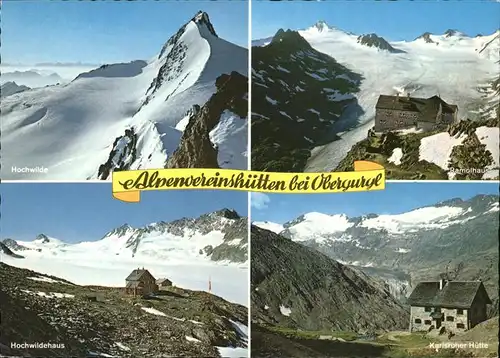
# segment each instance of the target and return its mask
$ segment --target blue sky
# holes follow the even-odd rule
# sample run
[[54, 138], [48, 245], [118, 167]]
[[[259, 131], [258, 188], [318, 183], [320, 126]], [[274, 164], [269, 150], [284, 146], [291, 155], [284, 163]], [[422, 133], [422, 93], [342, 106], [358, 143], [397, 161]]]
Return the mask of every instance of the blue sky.
[[416, 183], [386, 183], [386, 190], [369, 192], [351, 193], [319, 194], [267, 194], [257, 193], [253, 194], [251, 215], [252, 221], [269, 221], [282, 224], [308, 212], [319, 212], [327, 214], [346, 214], [351, 217], [372, 213], [381, 214], [397, 214], [457, 197], [467, 199], [479, 194], [499, 194], [499, 183], [463, 183], [459, 182], [433, 183], [418, 182]]
[[170, 36], [176, 33], [179, 28], [193, 17], [198, 10], [207, 11], [215, 29], [220, 37], [246, 47], [248, 43], [248, 3], [241, 1], [98, 1], [33, 1], [9, 0], [2, 3], [2, 62], [30, 64], [45, 62], [63, 62], [108, 63], [141, 59], [148, 59], [156, 55]]
[[279, 28], [290, 29], [303, 29], [311, 26], [319, 20], [324, 20], [330, 25], [356, 34], [375, 33], [389, 40], [412, 40], [425, 32], [437, 33], [441, 34], [448, 29], [456, 29], [473, 36], [479, 33], [490, 34], [499, 28], [500, 8], [500, 3], [486, 0], [470, 1], [356, 1], [292, 2], [286, 1], [282, 2], [252, 1], [252, 39], [259, 39], [274, 35]]
[[248, 196], [246, 192], [226, 191], [156, 191], [142, 192], [141, 203], [127, 203], [116, 200], [112, 197], [110, 184], [99, 184], [84, 183], [80, 184], [58, 183], [3, 183], [0, 187], [1, 201], [1, 231], [0, 238], [10, 238], [29, 241], [34, 240], [36, 236], [41, 233], [67, 242], [92, 241], [100, 239], [109, 231], [126, 223], [134, 227], [140, 227], [154, 222], [175, 220], [184, 217], [195, 217], [227, 207], [235, 210], [242, 216], [247, 216]]

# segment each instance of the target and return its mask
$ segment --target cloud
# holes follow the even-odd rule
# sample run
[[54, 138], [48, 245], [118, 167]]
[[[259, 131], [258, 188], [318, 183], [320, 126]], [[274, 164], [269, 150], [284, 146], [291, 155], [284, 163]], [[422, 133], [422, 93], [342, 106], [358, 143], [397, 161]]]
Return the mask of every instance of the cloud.
[[262, 210], [267, 208], [269, 203], [270, 203], [270, 199], [268, 195], [261, 193], [256, 192], [258, 193], [251, 193], [251, 207], [252, 207], [258, 210]]

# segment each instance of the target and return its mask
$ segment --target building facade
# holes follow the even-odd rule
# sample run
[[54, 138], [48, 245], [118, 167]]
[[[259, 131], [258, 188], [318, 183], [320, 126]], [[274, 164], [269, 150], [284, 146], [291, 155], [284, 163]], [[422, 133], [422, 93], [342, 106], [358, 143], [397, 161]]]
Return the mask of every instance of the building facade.
[[159, 289], [170, 287], [172, 286], [172, 281], [168, 279], [164, 278], [162, 279], [160, 279], [156, 280], [156, 284], [158, 285]]
[[376, 106], [375, 123], [374, 132], [384, 132], [411, 129], [415, 129], [425, 131], [429, 131], [443, 128], [452, 123], [458, 121], [458, 107], [447, 103], [437, 96], [426, 98], [420, 98], [397, 96], [392, 96], [380, 95]]
[[492, 303], [482, 282], [480, 281], [451, 281], [441, 280], [436, 282], [422, 282], [417, 285], [409, 297], [409, 302], [411, 306], [410, 323], [409, 328], [410, 332], [421, 331], [430, 331], [434, 329], [444, 332], [459, 333], [470, 329], [487, 319], [487, 305]]

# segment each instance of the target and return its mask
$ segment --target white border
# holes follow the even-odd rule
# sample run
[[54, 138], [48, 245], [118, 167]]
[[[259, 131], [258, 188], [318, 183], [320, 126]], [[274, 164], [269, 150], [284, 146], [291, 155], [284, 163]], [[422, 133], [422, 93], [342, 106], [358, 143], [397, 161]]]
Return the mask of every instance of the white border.
[[[251, 148], [251, 131], [252, 85], [252, 6], [252, 1], [248, 0], [248, 76], [248, 116], [247, 123], [248, 127], [247, 142], [247, 169], [251, 171], [251, 157], [252, 153]], [[250, 191], [247, 194], [247, 246], [248, 268], [247, 266], [248, 274], [247, 282], [248, 298], [248, 321], [247, 325], [248, 337], [247, 350], [249, 358], [251, 357], [251, 338], [252, 334], [251, 323], [251, 313], [252, 309], [251, 304], [251, 222], [252, 224], [251, 215], [251, 203], [252, 195]]]

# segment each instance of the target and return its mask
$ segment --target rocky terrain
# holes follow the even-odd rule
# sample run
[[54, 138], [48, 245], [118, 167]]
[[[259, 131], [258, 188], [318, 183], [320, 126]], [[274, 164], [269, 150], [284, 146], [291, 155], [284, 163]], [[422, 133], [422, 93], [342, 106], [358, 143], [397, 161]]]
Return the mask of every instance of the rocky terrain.
[[263, 325], [268, 325], [307, 331], [348, 331], [357, 334], [372, 334], [377, 331], [403, 328], [409, 318], [409, 313], [396, 298], [392, 296], [387, 287], [382, 283], [369, 277], [360, 271], [343, 265], [319, 252], [299, 244], [272, 232], [253, 226], [251, 230], [252, 253], [251, 280], [252, 323]]
[[213, 143], [212, 131], [220, 122], [227, 121], [227, 117], [232, 115], [238, 121], [243, 122], [247, 121], [248, 109], [248, 101], [247, 97], [248, 89], [248, 78], [236, 72], [233, 72], [228, 75], [224, 74], [217, 78], [216, 83], [217, 90], [203, 107], [195, 106], [187, 115], [189, 121], [182, 135], [179, 147], [168, 160], [166, 166], [168, 168], [214, 168], [223, 167], [234, 158], [229, 158], [225, 163], [223, 158], [221, 163], [218, 159], [218, 150], [217, 143]]
[[[445, 180], [449, 179], [464, 180], [498, 179], [499, 169], [497, 155], [499, 151], [485, 144], [484, 137], [477, 134], [477, 129], [490, 128], [490, 136], [494, 138], [498, 132], [500, 117], [495, 119], [486, 119], [473, 121], [465, 120], [448, 126], [445, 132], [437, 131], [418, 133], [390, 132], [378, 135], [369, 130], [366, 139], [355, 144], [344, 159], [337, 166], [334, 171], [352, 171], [354, 161], [361, 160], [368, 160], [385, 166], [387, 179], [414, 180]], [[452, 147], [447, 161], [437, 157], [438, 162], [443, 162], [442, 166], [421, 158], [421, 153], [423, 146], [423, 141], [446, 134], [455, 139], [462, 138], [461, 143]], [[395, 156], [395, 151], [402, 153]], [[487, 172], [492, 173], [485, 178]], [[435, 146], [439, 145], [437, 140]]]
[[[206, 292], [190, 291], [175, 287], [160, 291], [156, 295], [146, 298], [129, 296], [120, 288], [82, 286], [54, 277], [0, 263], [0, 294], [2, 322], [2, 333], [0, 337], [0, 353], [4, 356], [45, 357], [87, 357], [91, 356], [142, 357], [174, 356], [179, 357], [221, 357], [217, 347], [245, 347], [247, 338], [239, 326], [241, 322], [246, 326], [248, 312], [246, 308], [226, 301]], [[26, 343], [51, 343], [53, 347], [43, 348], [11, 348], [11, 343]]]
[[357, 42], [362, 45], [369, 47], [377, 48], [381, 50], [386, 51], [390, 53], [404, 53], [404, 51], [400, 50], [397, 49], [390, 45], [383, 37], [379, 37], [379, 36], [373, 33], [365, 35], [362, 35], [357, 38]]
[[313, 147], [334, 139], [335, 135], [329, 135], [331, 127], [338, 121], [348, 104], [353, 111], [357, 109], [356, 100], [352, 93], [357, 92], [361, 77], [337, 62], [331, 57], [316, 50], [296, 31], [280, 29], [267, 46], [253, 46], [252, 51], [252, 164], [253, 170], [289, 172], [294, 171], [302, 171]]
[[[20, 91], [13, 95], [2, 97], [2, 150], [5, 168], [18, 167], [34, 168], [40, 166], [47, 168], [45, 173], [4, 171], [2, 178], [10, 177], [49, 180], [110, 180], [113, 171], [148, 169], [156, 168], [203, 167], [241, 169], [247, 169], [248, 99], [248, 50], [219, 37], [207, 13], [198, 11], [175, 32], [165, 34], [167, 41], [158, 46], [159, 52], [152, 58], [131, 60], [127, 62], [105, 64], [87, 69], [66, 83]], [[5, 86], [3, 92], [8, 93]]]

